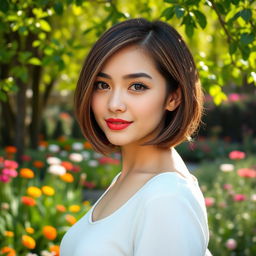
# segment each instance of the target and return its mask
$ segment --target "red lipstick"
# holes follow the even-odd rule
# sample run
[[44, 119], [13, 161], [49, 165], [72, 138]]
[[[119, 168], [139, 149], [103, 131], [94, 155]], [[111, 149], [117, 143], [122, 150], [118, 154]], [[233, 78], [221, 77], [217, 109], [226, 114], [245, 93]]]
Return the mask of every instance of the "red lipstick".
[[121, 119], [116, 119], [110, 118], [105, 120], [109, 128], [113, 130], [120, 130], [124, 129], [129, 126], [132, 122]]

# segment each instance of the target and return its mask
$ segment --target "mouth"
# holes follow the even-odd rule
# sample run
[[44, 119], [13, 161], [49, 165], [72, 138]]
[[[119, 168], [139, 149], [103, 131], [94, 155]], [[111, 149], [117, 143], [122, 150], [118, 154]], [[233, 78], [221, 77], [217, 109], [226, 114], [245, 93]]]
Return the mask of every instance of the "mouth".
[[121, 130], [126, 128], [133, 122], [123, 121], [115, 121], [105, 120], [107, 124], [108, 127], [112, 130]]

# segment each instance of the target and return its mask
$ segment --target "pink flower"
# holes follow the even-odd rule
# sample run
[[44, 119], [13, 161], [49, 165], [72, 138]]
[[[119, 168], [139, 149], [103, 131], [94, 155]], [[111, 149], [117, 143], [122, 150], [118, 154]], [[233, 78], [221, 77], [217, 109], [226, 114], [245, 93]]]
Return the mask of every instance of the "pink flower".
[[0, 181], [4, 183], [8, 183], [10, 180], [10, 176], [3, 174], [1, 174], [0, 177]]
[[230, 239], [227, 240], [225, 244], [226, 246], [229, 250], [233, 250], [237, 247], [237, 243], [235, 239], [230, 238]]
[[220, 202], [219, 205], [219, 207], [224, 208], [228, 207], [227, 206], [226, 202], [222, 201], [224, 202]]
[[248, 168], [242, 168], [237, 171], [237, 172], [239, 176], [249, 178], [255, 178], [256, 176], [256, 170]]
[[228, 100], [231, 102], [235, 102], [240, 100], [241, 98], [242, 97], [238, 94], [236, 93], [232, 93], [228, 95]]
[[17, 169], [18, 167], [18, 163], [14, 161], [10, 160], [5, 160], [4, 163], [4, 167], [10, 169]]
[[22, 158], [23, 161], [27, 162], [31, 161], [32, 157], [28, 155], [23, 155]]
[[206, 197], [205, 200], [205, 205], [208, 207], [212, 206], [215, 202], [215, 199], [212, 197]]
[[236, 194], [233, 196], [233, 200], [236, 201], [242, 201], [246, 200], [246, 196], [243, 194]]
[[224, 189], [229, 191], [230, 190], [234, 187], [230, 184], [224, 184], [223, 187]]
[[240, 151], [233, 151], [229, 153], [229, 158], [233, 160], [235, 160], [240, 159], [238, 160], [243, 159], [244, 159], [246, 155], [245, 154], [244, 152]]
[[116, 165], [120, 164], [120, 161], [118, 159], [114, 159], [109, 157], [102, 157], [98, 160], [100, 164], [111, 164]]

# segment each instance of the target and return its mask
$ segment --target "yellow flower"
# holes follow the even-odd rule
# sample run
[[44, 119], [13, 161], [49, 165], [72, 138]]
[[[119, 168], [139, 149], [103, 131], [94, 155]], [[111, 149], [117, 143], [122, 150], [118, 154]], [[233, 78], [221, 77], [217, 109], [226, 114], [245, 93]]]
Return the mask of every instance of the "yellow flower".
[[35, 240], [31, 237], [27, 235], [23, 235], [22, 238], [22, 244], [26, 247], [30, 249], [34, 249], [36, 245], [36, 244]]
[[69, 173], [66, 173], [60, 176], [60, 178], [64, 181], [68, 183], [72, 183], [74, 180], [74, 179], [73, 175]]
[[46, 238], [50, 240], [54, 240], [56, 237], [57, 236], [57, 232], [56, 228], [55, 228], [52, 226], [44, 226], [43, 229], [43, 234]]
[[88, 206], [90, 205], [90, 202], [87, 200], [83, 202], [83, 205]]
[[21, 170], [20, 168], [20, 176], [24, 178], [30, 179], [34, 178], [34, 172], [30, 169], [26, 168], [22, 168]]
[[76, 223], [76, 218], [74, 216], [67, 214], [65, 217], [66, 221], [70, 224], [72, 225]]
[[34, 229], [32, 227], [29, 227], [25, 228], [26, 232], [30, 234], [33, 234], [34, 233]]
[[41, 196], [42, 194], [41, 190], [37, 187], [33, 186], [31, 186], [27, 188], [27, 194], [31, 196], [36, 198]]
[[13, 248], [9, 247], [6, 246], [6, 247], [1, 248], [0, 252], [2, 256], [3, 253], [5, 256], [16, 256], [16, 252]]
[[14, 235], [15, 234], [11, 231], [5, 231], [5, 236], [8, 237], [13, 237]]
[[80, 206], [78, 205], [72, 205], [69, 207], [69, 211], [75, 213], [80, 211]]
[[43, 186], [41, 189], [43, 193], [44, 194], [48, 196], [52, 196], [56, 193], [55, 192], [54, 188], [53, 188], [49, 186]]

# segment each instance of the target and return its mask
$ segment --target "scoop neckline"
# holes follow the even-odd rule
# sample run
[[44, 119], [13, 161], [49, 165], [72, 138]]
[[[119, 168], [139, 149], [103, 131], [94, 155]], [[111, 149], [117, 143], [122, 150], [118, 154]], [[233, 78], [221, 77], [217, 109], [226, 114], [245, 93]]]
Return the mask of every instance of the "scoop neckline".
[[93, 224], [97, 224], [103, 222], [107, 220], [119, 212], [131, 201], [139, 195], [141, 191], [142, 191], [155, 179], [160, 176], [164, 175], [169, 174], [173, 175], [174, 174], [182, 180], [188, 182], [192, 182], [196, 184], [197, 184], [197, 180], [195, 176], [191, 174], [189, 175], [192, 175], [192, 179], [194, 176], [194, 180], [190, 180], [183, 177], [178, 173], [177, 172], [173, 172], [167, 171], [169, 172], [162, 172], [156, 175], [151, 178], [137, 191], [123, 204], [117, 209], [109, 215], [105, 217], [95, 221], [92, 221], [92, 217], [94, 209], [109, 190], [112, 184], [115, 184], [116, 180], [117, 180], [121, 173], [121, 172], [118, 173], [114, 179], [114, 181], [105, 191], [99, 198], [95, 203], [90, 210], [88, 218], [88, 222], [93, 225]]

